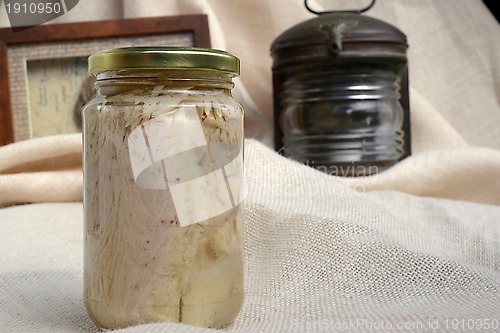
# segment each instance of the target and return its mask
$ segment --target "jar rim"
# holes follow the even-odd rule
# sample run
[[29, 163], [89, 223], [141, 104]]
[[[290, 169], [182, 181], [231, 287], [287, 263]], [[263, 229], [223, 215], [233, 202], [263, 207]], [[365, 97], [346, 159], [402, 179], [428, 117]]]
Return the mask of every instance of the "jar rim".
[[88, 61], [88, 69], [91, 74], [95, 75], [102, 72], [132, 69], [172, 69], [219, 71], [240, 75], [240, 62], [237, 57], [225, 51], [215, 49], [191, 47], [165, 46], [155, 47], [141, 46], [139, 47], [128, 47], [108, 49], [100, 51], [91, 55]]

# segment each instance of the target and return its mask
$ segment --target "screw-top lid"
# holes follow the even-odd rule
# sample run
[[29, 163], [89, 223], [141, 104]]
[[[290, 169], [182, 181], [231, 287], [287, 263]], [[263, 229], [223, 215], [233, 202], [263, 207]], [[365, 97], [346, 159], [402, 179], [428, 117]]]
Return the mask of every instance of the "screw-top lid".
[[406, 59], [407, 41], [405, 34], [395, 27], [381, 20], [351, 12], [330, 12], [297, 24], [284, 32], [274, 40], [271, 46], [271, 51], [274, 61], [274, 67], [290, 63], [304, 63], [324, 59], [349, 58], [365, 58], [369, 57], [380, 58], [393, 58]]
[[224, 51], [212, 49], [169, 46], [162, 47], [131, 47], [108, 49], [94, 54], [89, 57], [88, 68], [90, 73], [95, 74], [107, 71], [111, 71], [137, 69], [173, 69], [196, 70], [221, 71], [239, 75], [240, 71], [240, 62], [238, 58]]

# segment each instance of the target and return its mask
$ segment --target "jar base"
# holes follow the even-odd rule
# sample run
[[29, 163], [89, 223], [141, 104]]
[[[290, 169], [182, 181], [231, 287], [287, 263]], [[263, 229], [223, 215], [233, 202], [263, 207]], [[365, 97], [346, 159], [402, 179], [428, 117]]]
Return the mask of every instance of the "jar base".
[[217, 329], [225, 327], [231, 324], [238, 314], [242, 306], [244, 297], [242, 291], [235, 294], [232, 298], [225, 301], [206, 304], [183, 304], [181, 309], [179, 306], [166, 306], [161, 309], [152, 309], [151, 312], [143, 309], [143, 313], [130, 313], [130, 309], [118, 308], [111, 309], [98, 301], [86, 300], [85, 305], [86, 311], [91, 319], [97, 327], [104, 331], [124, 328], [136, 325], [149, 323], [172, 322]]

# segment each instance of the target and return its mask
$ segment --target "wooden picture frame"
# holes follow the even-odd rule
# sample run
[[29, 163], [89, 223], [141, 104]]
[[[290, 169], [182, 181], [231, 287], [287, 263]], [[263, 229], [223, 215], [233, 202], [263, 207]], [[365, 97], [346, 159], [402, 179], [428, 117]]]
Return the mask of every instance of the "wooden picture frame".
[[[57, 101], [63, 99], [67, 103], [75, 102], [76, 86], [86, 74], [86, 59], [90, 54], [106, 48], [147, 45], [151, 46], [166, 45], [210, 47], [208, 20], [206, 15], [183, 15], [175, 16], [59, 24], [43, 25], [16, 32], [9, 28], [0, 29], [0, 146], [10, 143], [31, 138], [33, 124], [31, 123], [30, 116], [39, 114], [31, 112], [30, 105], [42, 103], [46, 108], [50, 96], [54, 95]], [[48, 81], [63, 85], [61, 91], [48, 85]], [[59, 76], [64, 72], [66, 82], [61, 82]], [[51, 74], [58, 75], [51, 79]]]

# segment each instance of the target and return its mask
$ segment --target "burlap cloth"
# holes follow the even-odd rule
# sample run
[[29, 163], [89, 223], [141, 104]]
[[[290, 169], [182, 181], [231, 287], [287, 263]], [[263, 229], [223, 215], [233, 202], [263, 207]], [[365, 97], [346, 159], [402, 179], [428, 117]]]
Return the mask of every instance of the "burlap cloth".
[[[270, 144], [272, 104], [269, 44], [281, 31], [311, 16], [302, 8], [302, 0], [248, 1], [213, 0], [171, 1], [167, 6], [163, 0], [128, 1], [109, 1], [85, 0], [63, 19], [77, 20], [203, 12], [209, 14], [212, 41], [215, 47], [228, 50], [242, 58], [242, 73], [235, 92], [247, 110], [247, 132], [245, 172], [247, 185], [245, 235], [246, 298], [242, 311], [228, 331], [239, 332], [447, 332], [500, 331], [500, 117], [499, 88], [500, 28], [479, 0], [380, 0], [370, 14], [395, 24], [408, 35], [409, 43], [412, 126], [414, 155], [386, 172], [368, 178], [344, 179], [327, 175], [279, 156], [263, 144]], [[0, 210], [0, 332], [92, 332], [96, 330], [85, 314], [82, 303], [82, 210], [81, 139], [78, 134], [25, 141], [0, 148], [0, 206], [6, 206]], [[206, 332], [210, 330], [176, 324], [151, 324], [119, 331], [124, 332]], [[310, 4], [349, 7], [355, 2], [340, 0], [334, 4], [327, 1]], [[5, 13], [0, 11], [0, 23], [5, 25]]]

